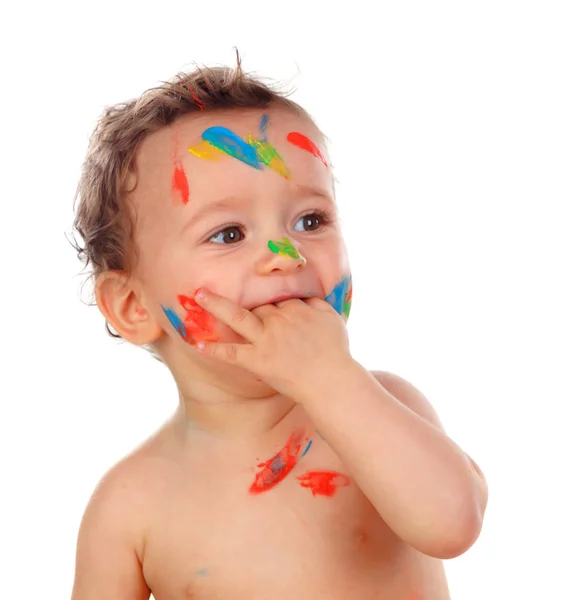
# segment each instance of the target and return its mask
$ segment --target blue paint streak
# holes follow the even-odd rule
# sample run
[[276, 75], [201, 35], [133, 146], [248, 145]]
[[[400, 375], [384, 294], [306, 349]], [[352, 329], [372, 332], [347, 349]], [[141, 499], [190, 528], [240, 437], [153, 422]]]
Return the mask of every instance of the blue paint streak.
[[208, 142], [220, 150], [249, 165], [255, 168], [259, 169], [263, 168], [260, 162], [255, 148], [246, 142], [230, 130], [221, 126], [215, 126], [205, 130], [202, 134], [202, 139]]
[[340, 315], [344, 312], [344, 307], [346, 296], [347, 291], [349, 287], [351, 277], [350, 275], [343, 278], [325, 299]]
[[318, 429], [317, 431], [316, 429], [316, 433], [319, 435], [321, 439], [325, 441], [325, 439], [321, 434]]
[[186, 330], [182, 321], [173, 309], [168, 309], [161, 305], [161, 307], [166, 315], [170, 322], [178, 333], [184, 338], [182, 339], [187, 339], [187, 335]]
[[266, 143], [267, 137], [266, 130], [269, 118], [268, 115], [264, 114], [261, 119], [260, 126], [260, 130], [262, 137], [261, 141]]
[[301, 455], [302, 458], [306, 455], [310, 448], [312, 444], [312, 440], [310, 439], [304, 451]]

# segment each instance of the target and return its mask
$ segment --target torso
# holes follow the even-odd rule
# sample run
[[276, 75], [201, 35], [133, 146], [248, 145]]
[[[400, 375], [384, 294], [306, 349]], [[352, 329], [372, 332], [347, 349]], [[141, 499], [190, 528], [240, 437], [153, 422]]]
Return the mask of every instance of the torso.
[[424, 555], [407, 545], [390, 530], [354, 482], [338, 487], [332, 497], [313, 495], [312, 490], [301, 486], [296, 478], [308, 471], [321, 469], [346, 474], [346, 470], [337, 456], [308, 423], [303, 422], [312, 443], [310, 448], [285, 478], [272, 488], [257, 494], [250, 493], [259, 462], [271, 457], [280, 449], [280, 445], [267, 456], [252, 452], [248, 442], [229, 442], [180, 453], [167, 428], [139, 452], [144, 474], [141, 493], [145, 496], [144, 538], [139, 550], [144, 576], [156, 600], [323, 600], [450, 600], [442, 561]]

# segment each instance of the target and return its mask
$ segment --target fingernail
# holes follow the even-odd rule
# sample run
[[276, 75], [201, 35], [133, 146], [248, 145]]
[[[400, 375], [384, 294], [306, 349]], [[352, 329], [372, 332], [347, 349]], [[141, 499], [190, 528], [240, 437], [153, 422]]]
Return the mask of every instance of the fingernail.
[[205, 293], [203, 288], [200, 288], [196, 290], [195, 295], [195, 299], [200, 300], [204, 299], [205, 297]]
[[203, 342], [198, 342], [195, 347], [196, 347], [197, 350], [201, 352], [205, 349], [205, 343]]

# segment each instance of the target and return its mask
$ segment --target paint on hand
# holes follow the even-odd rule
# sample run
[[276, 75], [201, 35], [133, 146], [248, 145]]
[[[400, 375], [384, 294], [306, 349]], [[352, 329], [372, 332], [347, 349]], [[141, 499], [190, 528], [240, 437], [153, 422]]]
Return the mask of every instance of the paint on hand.
[[268, 248], [274, 253], [291, 258], [298, 259], [306, 263], [306, 260], [292, 244], [288, 238], [284, 237], [281, 241], [276, 241], [268, 240]]
[[196, 575], [201, 576], [206, 576], [210, 573], [209, 572], [207, 568], [201, 568], [195, 571], [195, 573]]
[[286, 478], [296, 464], [298, 459], [303, 433], [293, 432], [283, 449], [272, 458], [265, 462], [259, 464], [258, 467], [262, 467], [260, 471], [256, 474], [255, 480], [248, 491], [252, 494], [257, 494], [269, 490]]
[[350, 275], [344, 277], [333, 289], [325, 299], [339, 314], [344, 314], [348, 319], [350, 313], [352, 298], [352, 279], [351, 275]]
[[191, 338], [190, 344], [201, 341], [207, 341], [214, 342], [219, 340], [219, 336], [215, 332], [215, 328], [217, 320], [212, 314], [206, 311], [191, 298], [183, 295], [178, 295], [177, 299], [186, 312], [183, 322], [187, 332]]
[[302, 487], [311, 489], [314, 496], [319, 495], [330, 497], [334, 495], [338, 487], [343, 486], [348, 486], [350, 482], [348, 477], [340, 473], [332, 471], [310, 471], [296, 478]]
[[320, 150], [318, 148], [309, 138], [302, 134], [298, 132], [290, 132], [287, 136], [287, 140], [291, 143], [304, 150], [310, 153], [321, 160], [326, 167], [328, 166], [326, 161]]

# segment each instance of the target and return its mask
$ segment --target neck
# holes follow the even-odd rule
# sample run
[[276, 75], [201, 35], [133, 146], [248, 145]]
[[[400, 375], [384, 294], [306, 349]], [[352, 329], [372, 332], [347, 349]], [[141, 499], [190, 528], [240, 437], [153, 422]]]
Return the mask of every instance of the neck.
[[255, 375], [231, 366], [213, 365], [183, 364], [181, 368], [174, 368], [169, 365], [179, 391], [179, 405], [174, 417], [176, 424], [187, 433], [197, 431], [219, 437], [261, 436], [270, 432], [290, 414], [297, 405], [293, 399], [283, 396], [263, 382], [258, 381]]

